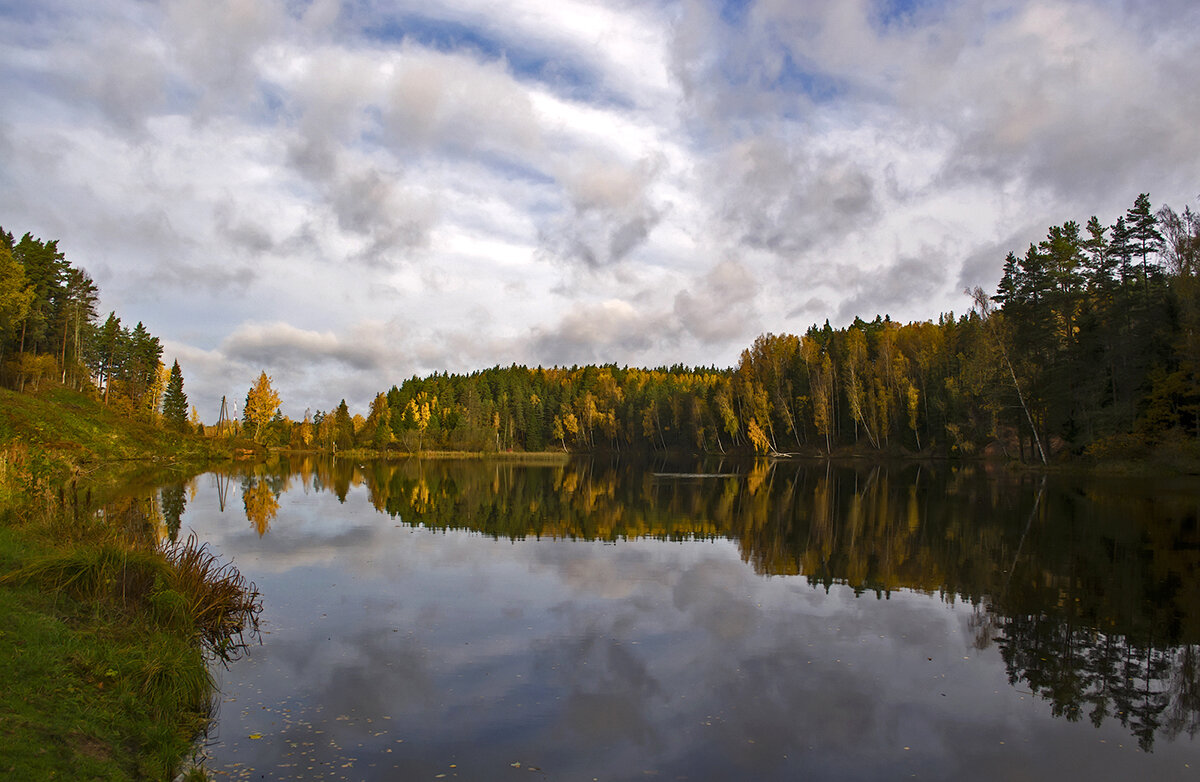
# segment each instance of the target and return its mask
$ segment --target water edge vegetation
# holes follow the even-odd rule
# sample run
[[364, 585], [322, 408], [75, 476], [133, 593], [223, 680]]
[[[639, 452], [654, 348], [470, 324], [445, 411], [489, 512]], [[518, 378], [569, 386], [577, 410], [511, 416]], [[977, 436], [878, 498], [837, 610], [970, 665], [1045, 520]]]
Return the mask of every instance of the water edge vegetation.
[[0, 633], [0, 651], [15, 662], [0, 675], [0, 768], [24, 777], [160, 778], [175, 768], [204, 721], [212, 687], [205, 656], [228, 657], [256, 626], [256, 590], [198, 541], [163, 539], [142, 508], [104, 502], [136, 473], [193, 473], [213, 459], [258, 458], [269, 448], [373, 456], [509, 454], [518, 459], [559, 459], [569, 452], [980, 457], [1041, 465], [1062, 461], [1200, 473], [1200, 220], [1192, 210], [1152, 209], [1145, 193], [1111, 225], [1065, 221], [1020, 256], [1010, 252], [995, 296], [975, 289], [969, 313], [902, 325], [883, 315], [838, 329], [814, 325], [802, 336], [764, 334], [743, 352], [736, 367], [496, 367], [464, 375], [442, 373], [412, 378], [375, 396], [367, 415], [352, 415], [344, 399], [335, 409], [289, 420], [265, 370], [246, 394], [242, 418], [205, 426], [188, 403], [179, 362], [167, 369], [159, 340], [140, 322], [130, 330], [114, 312], [99, 321], [98, 290], [86, 271], [69, 263], [54, 242], [0, 232], [0, 603], [11, 620]]
[[259, 603], [255, 587], [196, 538], [165, 539], [141, 502], [113, 497], [133, 481], [159, 481], [193, 474], [215, 458], [229, 458], [209, 442], [125, 419], [79, 392], [59, 387], [36, 395], [0, 389], [0, 574], [0, 612], [8, 619], [0, 632], [0, 654], [7, 662], [0, 670], [0, 771], [14, 778], [169, 779], [176, 773], [208, 721], [214, 689], [208, 665], [212, 659], [232, 660], [256, 632]]

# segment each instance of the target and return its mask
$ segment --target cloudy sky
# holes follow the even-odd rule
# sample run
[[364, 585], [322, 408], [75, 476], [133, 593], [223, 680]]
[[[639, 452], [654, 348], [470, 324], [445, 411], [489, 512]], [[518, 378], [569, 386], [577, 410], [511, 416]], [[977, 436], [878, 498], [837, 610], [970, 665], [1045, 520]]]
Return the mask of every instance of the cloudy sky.
[[221, 394], [240, 400], [260, 369], [273, 376], [289, 415], [333, 407], [344, 396], [359, 413], [374, 393], [415, 374], [515, 363], [731, 364], [755, 336], [886, 313], [903, 322], [966, 310], [965, 286], [995, 287], [1004, 255], [1068, 219], [1114, 221], [1140, 192], [1180, 209], [1200, 195], [1200, 5], [1191, 0], [729, 0], [423, 0], [0, 0], [0, 227], [51, 239], [98, 281], [104, 311], [146, 324], [184, 368], [185, 388], [207, 422], [215, 419]]

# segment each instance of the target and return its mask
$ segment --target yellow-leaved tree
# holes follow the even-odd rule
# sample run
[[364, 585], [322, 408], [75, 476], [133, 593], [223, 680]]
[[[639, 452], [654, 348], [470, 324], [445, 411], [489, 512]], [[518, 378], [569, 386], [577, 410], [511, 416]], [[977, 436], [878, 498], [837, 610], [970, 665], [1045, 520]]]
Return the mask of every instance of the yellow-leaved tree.
[[278, 411], [281, 403], [280, 397], [271, 385], [272, 379], [263, 371], [250, 389], [247, 394], [244, 410], [244, 418], [250, 426], [254, 427], [253, 439], [257, 442], [260, 437], [263, 427], [269, 423]]

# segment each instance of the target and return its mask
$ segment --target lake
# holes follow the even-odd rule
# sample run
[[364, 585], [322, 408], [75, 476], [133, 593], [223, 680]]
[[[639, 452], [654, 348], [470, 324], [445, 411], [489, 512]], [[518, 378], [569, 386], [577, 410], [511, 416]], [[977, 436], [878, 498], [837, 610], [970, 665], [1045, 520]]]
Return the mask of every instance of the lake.
[[261, 644], [218, 673], [221, 703], [209, 739], [207, 766], [216, 779], [433, 780], [595, 780], [1200, 779], [1200, 482], [1013, 476], [971, 465], [737, 461], [635, 465], [590, 459], [543, 466], [483, 461], [366, 462], [306, 458], [201, 475], [183, 486], [165, 486], [148, 501], [165, 535], [197, 534], [256, 583], [263, 597]]

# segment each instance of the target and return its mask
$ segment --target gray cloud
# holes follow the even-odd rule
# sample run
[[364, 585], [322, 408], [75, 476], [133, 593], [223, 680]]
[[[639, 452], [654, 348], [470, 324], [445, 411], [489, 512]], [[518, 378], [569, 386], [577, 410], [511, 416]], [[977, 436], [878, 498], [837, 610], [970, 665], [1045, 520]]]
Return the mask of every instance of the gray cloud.
[[287, 145], [287, 162], [306, 178], [319, 182], [333, 178], [337, 171], [337, 146], [323, 134], [300, 134]]
[[945, 112], [951, 102], [972, 106], [970, 112], [946, 112], [958, 140], [946, 170], [949, 177], [1025, 178], [1076, 197], [1100, 189], [1137, 190], [1138, 183], [1166, 172], [1163, 164], [1200, 142], [1200, 131], [1191, 119], [1198, 105], [1194, 90], [1180, 79], [1178, 53], [1172, 50], [1170, 28], [1136, 34], [1116, 15], [1075, 15], [1067, 5], [1025, 8], [1005, 24], [991, 29], [979, 46], [962, 51], [954, 64], [955, 80], [941, 79], [921, 101], [930, 111]]
[[[959, 290], [972, 289], [978, 285], [989, 291], [999, 282], [1002, 273], [1003, 260], [1010, 251], [1021, 257], [1030, 243], [1036, 243], [1045, 237], [1048, 226], [1030, 223], [1011, 232], [998, 242], [980, 242], [976, 249], [962, 259], [956, 283]], [[1085, 222], [1076, 218], [1081, 225]]]
[[356, 370], [379, 369], [385, 354], [383, 346], [364, 332], [352, 338], [339, 337], [331, 333], [301, 329], [286, 323], [244, 323], [221, 343], [221, 351], [230, 358], [253, 365], [289, 368], [305, 367], [328, 362]]
[[542, 252], [550, 257], [581, 263], [592, 270], [618, 263], [646, 241], [669, 207], [655, 202], [650, 190], [662, 167], [662, 159], [647, 157], [630, 166], [597, 157], [573, 164], [559, 178], [570, 204], [554, 224], [543, 230]]
[[697, 282], [693, 289], [680, 291], [674, 299], [674, 313], [686, 331], [704, 343], [727, 342], [732, 336], [751, 333], [758, 327], [758, 316], [754, 301], [759, 286], [751, 271], [744, 265], [734, 260], [726, 260], [719, 263]]
[[275, 247], [275, 242], [265, 226], [254, 222], [238, 214], [229, 200], [214, 205], [213, 214], [214, 226], [217, 234], [225, 237], [234, 245], [241, 248], [245, 253], [254, 256], [272, 251]]
[[[944, 253], [934, 248], [927, 248], [921, 255], [903, 256], [893, 263], [862, 276], [853, 295], [843, 301], [838, 310], [836, 319], [847, 322], [857, 316], [868, 320], [877, 315], [896, 314], [913, 308], [914, 302], [926, 302], [946, 286], [948, 280], [944, 270], [952, 264]], [[935, 313], [928, 317], [937, 317]]]
[[255, 59], [266, 46], [288, 33], [291, 21], [281, 2], [273, 0], [170, 0], [165, 9], [165, 26], [171, 51], [186, 75], [188, 88], [199, 91], [200, 99], [196, 107], [199, 116], [210, 116], [227, 108], [240, 109], [258, 104], [259, 75]]
[[626, 302], [614, 300], [577, 307], [551, 328], [536, 327], [531, 331], [530, 348], [540, 363], [567, 365], [587, 363], [606, 363], [619, 360], [615, 356], [650, 350], [654, 346], [668, 345], [677, 341], [677, 330], [671, 319], [661, 311], [639, 309]]
[[464, 155], [488, 152], [526, 161], [541, 145], [540, 130], [528, 92], [507, 73], [502, 63], [479, 63], [467, 57], [403, 47], [401, 63], [385, 88], [383, 103], [384, 128], [390, 140], [401, 149], [441, 149]]
[[412, 250], [426, 245], [437, 215], [434, 199], [403, 187], [401, 174], [381, 171], [365, 161], [353, 161], [326, 139], [299, 136], [288, 147], [288, 159], [297, 171], [317, 187], [338, 228], [364, 241], [352, 255], [353, 259], [373, 265], [384, 265], [396, 262]]
[[424, 245], [434, 216], [431, 203], [414, 194], [402, 191], [389, 179], [376, 170], [368, 169], [345, 172], [332, 183], [330, 198], [339, 225], [342, 229], [371, 238], [371, 243], [361, 256], [368, 260], [379, 259], [392, 249], [407, 249]]
[[819, 297], [812, 297], [787, 312], [786, 316], [789, 320], [799, 318], [802, 316], [810, 319], [817, 318], [826, 318], [832, 310], [828, 301]]
[[793, 255], [815, 249], [850, 232], [868, 229], [879, 211], [873, 177], [856, 163], [839, 156], [813, 156], [797, 146], [764, 134], [730, 146], [718, 161], [711, 175], [715, 188], [721, 193], [720, 217], [736, 242], [782, 255]]
[[78, 97], [95, 104], [110, 122], [125, 131], [142, 135], [146, 118], [162, 110], [167, 99], [166, 66], [162, 50], [143, 38], [130, 39], [129, 30], [104, 36], [97, 50], [82, 49], [66, 55], [80, 60], [74, 73], [80, 81], [69, 87]]
[[340, 50], [317, 51], [305, 65], [294, 86], [295, 110], [301, 115], [287, 147], [287, 159], [296, 171], [319, 189], [339, 228], [368, 240], [356, 257], [370, 263], [386, 263], [427, 244], [430, 231], [438, 223], [437, 195], [414, 188], [404, 169], [409, 162], [418, 167], [425, 155], [446, 155], [471, 159], [477, 155], [495, 155], [525, 166], [540, 148], [540, 132], [528, 94], [497, 64], [482, 64], [466, 56], [440, 53], [405, 44], [384, 73], [368, 55]]

